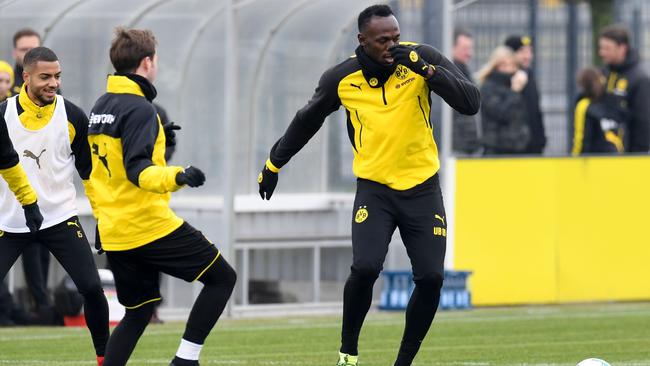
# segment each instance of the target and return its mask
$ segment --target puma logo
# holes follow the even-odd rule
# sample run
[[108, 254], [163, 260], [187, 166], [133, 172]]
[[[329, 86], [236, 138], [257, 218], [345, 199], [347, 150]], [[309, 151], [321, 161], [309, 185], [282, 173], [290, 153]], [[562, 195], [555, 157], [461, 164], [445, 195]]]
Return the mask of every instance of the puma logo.
[[80, 226], [78, 222], [78, 221], [74, 220], [76, 221], [69, 221], [67, 222], [67, 226], [77, 226], [75, 227], [80, 228]]
[[350, 85], [357, 88], [361, 91], [362, 89], [361, 87], [362, 83], [358, 84], [358, 85], [351, 83], [350, 84]]
[[33, 152], [32, 152], [28, 150], [24, 150], [23, 155], [23, 157], [27, 157], [31, 158], [35, 160], [40, 171], [41, 168], [40, 163], [40, 158], [42, 154], [47, 150], [45, 149], [43, 149], [37, 157]]
[[[108, 166], [107, 157], [107, 153], [106, 152], [103, 156], [99, 154], [99, 148], [97, 144], [93, 143], [92, 148], [92, 153], [98, 156], [98, 158], [102, 163], [104, 165], [108, 172], [109, 177], [111, 177], [111, 172], [109, 167]], [[106, 148], [106, 144], [104, 144], [105, 146], [105, 150]]]
[[435, 214], [435, 219], [437, 219], [441, 221], [442, 223], [442, 224], [446, 226], [444, 217], [442, 217], [439, 215]]

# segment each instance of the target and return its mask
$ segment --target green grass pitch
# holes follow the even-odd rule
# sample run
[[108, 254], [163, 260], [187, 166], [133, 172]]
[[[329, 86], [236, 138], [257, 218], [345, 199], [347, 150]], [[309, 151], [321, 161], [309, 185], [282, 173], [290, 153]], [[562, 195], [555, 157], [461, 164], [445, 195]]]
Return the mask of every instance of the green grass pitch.
[[[607, 360], [614, 366], [650, 366], [650, 303], [615, 303], [603, 304], [498, 308], [482, 308], [466, 311], [440, 312], [415, 362], [414, 366], [457, 366], [519, 365], [532, 366], [573, 366], [584, 358], [597, 357]], [[226, 319], [221, 321], [208, 339], [201, 356], [201, 365], [237, 365], [333, 366], [336, 362], [340, 329], [340, 317], [294, 317], [259, 319]], [[86, 328], [19, 328], [0, 328], [0, 365], [40, 366], [77, 365], [94, 365], [94, 355]], [[368, 317], [361, 335], [360, 348], [360, 366], [392, 366], [403, 328], [403, 314], [392, 312], [372, 312]], [[162, 325], [151, 325], [141, 339], [129, 365], [167, 365], [175, 352], [183, 329], [183, 324], [170, 322]]]

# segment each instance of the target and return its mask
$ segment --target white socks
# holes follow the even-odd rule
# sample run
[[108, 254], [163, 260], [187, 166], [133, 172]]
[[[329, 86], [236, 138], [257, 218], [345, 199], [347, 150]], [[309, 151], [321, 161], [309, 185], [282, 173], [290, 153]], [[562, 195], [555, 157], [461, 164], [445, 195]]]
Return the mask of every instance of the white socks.
[[199, 356], [203, 345], [201, 344], [196, 344], [188, 341], [182, 338], [176, 356], [182, 359], [189, 360], [199, 360]]

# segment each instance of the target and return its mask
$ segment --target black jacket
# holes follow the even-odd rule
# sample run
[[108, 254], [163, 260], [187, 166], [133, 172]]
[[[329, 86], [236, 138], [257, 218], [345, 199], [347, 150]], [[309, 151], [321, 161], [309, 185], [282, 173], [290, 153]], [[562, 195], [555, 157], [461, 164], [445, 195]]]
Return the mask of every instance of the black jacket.
[[543, 121], [543, 117], [540, 106], [540, 98], [538, 89], [535, 78], [531, 70], [525, 70], [528, 76], [528, 82], [522, 91], [522, 95], [525, 101], [528, 114], [528, 120], [527, 120], [530, 133], [530, 139], [525, 151], [525, 153], [532, 154], [541, 154], [546, 146], [546, 141], [545, 130]]
[[511, 75], [497, 72], [493, 72], [486, 79], [480, 89], [481, 97], [481, 118], [483, 131], [481, 140], [485, 148], [485, 154], [525, 154], [530, 138], [530, 133], [527, 121], [527, 113], [526, 104], [522, 94], [512, 90], [510, 84]]
[[642, 70], [639, 64], [639, 58], [636, 51], [630, 50], [624, 62], [619, 65], [608, 65], [605, 69], [605, 74], [607, 78], [607, 94], [613, 96], [621, 98], [624, 100], [623, 106], [629, 109], [629, 118], [626, 129], [627, 133], [624, 140], [625, 152], [648, 152], [650, 148], [650, 79], [646, 73]]
[[[462, 114], [453, 109], [452, 142], [452, 147], [454, 152], [462, 154], [473, 154], [479, 149], [480, 145], [478, 139], [478, 129], [476, 117], [471, 115]], [[472, 81], [472, 77], [466, 64], [453, 60], [456, 66], [468, 80]]]
[[601, 153], [614, 154], [623, 152], [623, 141], [625, 122], [627, 118], [625, 110], [620, 107], [616, 100], [607, 95], [595, 100], [581, 95], [576, 103], [574, 115], [574, 133], [571, 153], [575, 156], [584, 154], [595, 153]]

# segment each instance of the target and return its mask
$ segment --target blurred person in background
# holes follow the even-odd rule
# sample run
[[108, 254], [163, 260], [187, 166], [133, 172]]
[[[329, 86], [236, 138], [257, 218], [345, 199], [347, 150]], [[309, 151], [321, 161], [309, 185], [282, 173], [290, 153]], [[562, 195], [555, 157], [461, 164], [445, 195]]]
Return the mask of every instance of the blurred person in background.
[[[33, 301], [29, 310], [33, 312], [31, 322], [38, 324], [47, 324], [56, 323], [57, 321], [47, 288], [47, 284], [49, 275], [50, 257], [49, 251], [38, 242], [35, 242], [24, 249], [22, 257], [23, 269], [25, 279], [28, 291]], [[24, 28], [17, 31], [13, 36], [13, 47], [12, 54], [15, 63], [14, 70], [14, 80], [10, 91], [12, 96], [19, 94], [24, 82], [23, 75], [23, 60], [26, 53], [33, 48], [41, 46], [41, 37], [39, 33], [30, 28]]]
[[[452, 147], [455, 154], [460, 155], [473, 155], [477, 153], [480, 148], [478, 137], [478, 127], [476, 117], [474, 116], [462, 114], [453, 109], [452, 142]], [[472, 81], [472, 76], [469, 67], [469, 63], [473, 55], [474, 41], [471, 33], [465, 29], [457, 29], [454, 34], [454, 41], [452, 51], [452, 60], [456, 66], [468, 80]]]
[[7, 98], [11, 96], [11, 90], [14, 80], [14, 72], [10, 64], [3, 60], [0, 60], [0, 102], [4, 101]]
[[41, 46], [41, 37], [39, 33], [30, 28], [23, 28], [16, 32], [13, 37], [13, 49], [12, 53], [15, 63], [14, 71], [15, 79], [11, 90], [12, 95], [19, 94], [24, 81], [23, 78], [23, 59], [26, 53], [33, 48]]
[[528, 144], [522, 154], [542, 154], [547, 142], [544, 123], [540, 105], [540, 96], [534, 73], [532, 67], [534, 55], [533, 52], [532, 41], [528, 36], [513, 35], [506, 38], [504, 45], [510, 48], [513, 52], [518, 68], [525, 72], [528, 80], [522, 92], [521, 93], [526, 103], [528, 129], [530, 136]]
[[165, 134], [158, 113], [152, 103], [157, 94], [154, 84], [158, 70], [157, 42], [151, 30], [117, 28], [109, 50], [110, 60], [116, 72], [107, 79], [106, 93], [98, 99], [91, 111], [88, 139], [92, 152], [91, 186], [93, 190], [93, 214], [97, 220], [101, 244], [114, 275], [118, 299], [126, 309], [125, 315], [110, 337], [106, 351], [105, 366], [122, 366], [126, 364], [154, 313], [154, 304], [162, 299], [160, 292], [160, 272], [191, 282], [198, 281], [204, 284], [191, 309], [181, 341], [171, 366], [198, 366], [200, 353], [204, 343], [223, 311], [235, 285], [236, 273], [213, 244], [200, 232], [175, 214], [169, 206], [171, 193], [186, 186], [199, 188], [205, 181], [205, 174], [196, 167], [167, 166], [165, 158]]
[[577, 81], [581, 91], [576, 104], [574, 114], [574, 134], [571, 152], [573, 156], [592, 153], [602, 153], [615, 154], [624, 152], [623, 140], [625, 123], [627, 118], [626, 109], [620, 106], [619, 99], [605, 93], [606, 80], [600, 69], [593, 67], [588, 67], [579, 72]]
[[499, 46], [492, 53], [489, 60], [480, 70], [477, 75], [478, 80], [481, 87], [481, 110], [482, 141], [485, 155], [506, 154], [525, 154], [529, 145], [530, 135], [527, 114], [527, 104], [522, 92], [528, 81], [526, 72], [519, 69], [512, 50], [504, 46]]
[[39, 206], [43, 217], [42, 225], [38, 231], [24, 223], [23, 213], [17, 201], [3, 192], [6, 188], [0, 185], [0, 229], [4, 232], [0, 239], [0, 277], [4, 277], [24, 249], [36, 241], [52, 253], [70, 276], [84, 300], [84, 313], [87, 326], [90, 331], [97, 359], [97, 364], [101, 366], [108, 336], [108, 306], [89, 244], [77, 215], [76, 200], [76, 191], [73, 181], [75, 167], [88, 191], [92, 191], [87, 184], [90, 172], [90, 154], [87, 138], [88, 118], [80, 108], [56, 93], [60, 84], [61, 66], [55, 53], [47, 47], [37, 47], [25, 53], [23, 74], [25, 81], [19, 94], [8, 99], [0, 107], [0, 125], [5, 126], [13, 144], [20, 153], [20, 161], [38, 197]]
[[598, 40], [598, 52], [605, 66], [604, 72], [606, 79], [606, 94], [614, 99], [618, 98], [620, 106], [629, 110], [629, 116], [623, 143], [626, 152], [637, 153], [647, 153], [650, 149], [650, 80], [641, 67], [638, 52], [630, 47], [630, 32], [624, 25], [612, 25], [603, 29]]
[[358, 17], [358, 46], [353, 56], [324, 72], [310, 101], [297, 112], [284, 134], [271, 148], [270, 155], [258, 177], [259, 192], [262, 199], [270, 199], [276, 186], [280, 169], [315, 135], [328, 115], [344, 106], [347, 113], [348, 132], [354, 155], [353, 170], [358, 179], [352, 224], [353, 263], [343, 293], [343, 317], [338, 366], [354, 366], [358, 364], [358, 340], [365, 317], [371, 305], [373, 285], [381, 272], [392, 235], [398, 227], [411, 262], [415, 287], [406, 309], [406, 321], [402, 340], [394, 366], [411, 365], [433, 321], [439, 302], [444, 273], [443, 266], [446, 248], [446, 220], [438, 174], [440, 164], [430, 116], [431, 92], [443, 98], [445, 102], [461, 113], [476, 114], [480, 101], [479, 89], [437, 50], [428, 45], [400, 41], [399, 23], [388, 5], [374, 5], [363, 10]]

